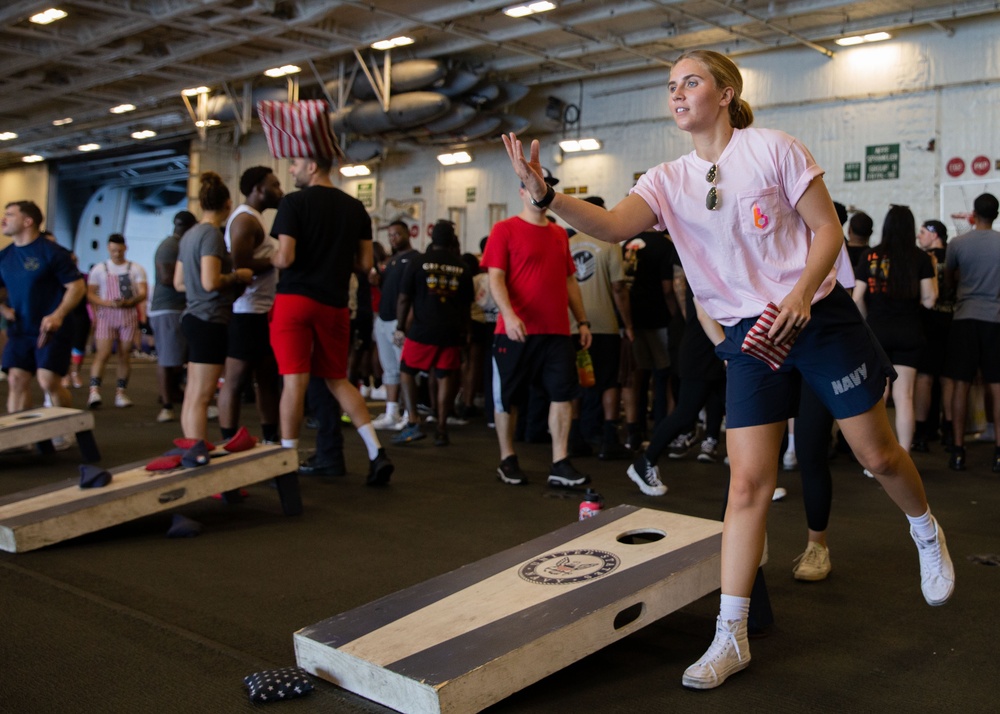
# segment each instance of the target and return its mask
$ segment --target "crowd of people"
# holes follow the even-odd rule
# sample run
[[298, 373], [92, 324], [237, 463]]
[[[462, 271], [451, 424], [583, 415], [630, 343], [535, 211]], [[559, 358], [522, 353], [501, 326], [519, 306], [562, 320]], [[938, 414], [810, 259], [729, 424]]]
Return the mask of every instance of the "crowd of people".
[[[371, 219], [360, 202], [331, 185], [331, 160], [307, 156], [290, 161], [295, 191], [285, 195], [272, 169], [252, 166], [239, 179], [244, 201], [237, 208], [219, 174], [200, 175], [200, 220], [186, 210], [176, 214], [174, 232], [157, 248], [151, 291], [143, 268], [127, 260], [125, 236], [109, 236], [107, 259], [82, 276], [68, 250], [41, 238], [43, 215], [30, 200], [6, 204], [2, 232], [14, 242], [0, 253], [9, 412], [28, 408], [32, 376], [55, 405], [69, 405], [87, 341], [91, 307], [94, 346], [87, 404], [99, 407], [104, 366], [117, 348], [115, 407], [128, 407], [129, 357], [145, 301], [156, 344], [161, 423], [177, 417], [185, 438], [206, 439], [214, 400], [223, 441], [237, 433], [244, 393], [253, 387], [263, 440], [296, 450], [307, 411], [318, 425], [316, 453], [299, 467], [307, 475], [343, 475], [341, 420], [352, 422], [368, 454], [368, 485], [385, 486], [395, 469], [377, 432], [386, 431], [400, 448], [425, 439], [432, 424], [435, 446], [451, 444], [449, 426], [481, 413], [499, 440], [498, 480], [512, 486], [529, 482], [515, 451], [517, 441], [551, 442], [550, 488], [577, 488], [591, 481], [570, 458], [628, 461], [625, 473], [646, 496], [665, 495], [662, 456], [730, 464], [722, 546], [722, 596], [713, 644], [682, 676], [688, 688], [713, 688], [749, 664], [748, 622], [768, 510], [781, 463], [801, 469], [809, 538], [793, 572], [801, 580], [821, 580], [831, 571], [826, 535], [832, 497], [828, 460], [835, 420], [846, 447], [904, 513], [920, 557], [922, 591], [929, 605], [942, 605], [954, 591], [954, 573], [942, 528], [932, 515], [910, 450], [925, 451], [936, 437], [950, 449], [950, 468], [965, 470], [968, 391], [978, 377], [986, 386], [994, 425], [1000, 417], [1000, 248], [997, 199], [986, 193], [974, 200], [971, 230], [950, 240], [944, 223], [927, 219], [918, 231], [911, 209], [892, 205], [884, 219], [880, 242], [872, 248], [873, 218], [833, 203], [809, 149], [783, 132], [755, 128], [738, 69], [724, 55], [696, 50], [675, 62], [668, 85], [670, 112], [695, 145], [691, 154], [650, 169], [616, 207], [555, 192], [558, 180], [540, 166], [538, 141], [526, 150], [514, 134], [503, 138], [519, 185], [520, 212], [494, 225], [477, 255], [462, 253], [453, 224], [438, 220], [423, 253], [412, 248], [409, 225], [399, 220], [387, 226], [389, 253], [375, 248]], [[385, 412], [372, 419], [364, 395], [384, 389]], [[262, 213], [277, 210], [268, 235]], [[885, 404], [890, 398], [896, 414], [893, 430]], [[549, 214], [573, 226], [572, 238]], [[991, 468], [1000, 473], [1000, 441]]]

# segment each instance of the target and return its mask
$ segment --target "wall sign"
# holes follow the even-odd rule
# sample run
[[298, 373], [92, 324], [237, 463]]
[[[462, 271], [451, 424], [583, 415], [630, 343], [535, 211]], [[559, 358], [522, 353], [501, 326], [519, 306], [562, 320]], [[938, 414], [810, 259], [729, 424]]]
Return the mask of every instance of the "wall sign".
[[363, 204], [366, 209], [370, 209], [374, 208], [374, 182], [361, 182], [357, 184], [357, 192], [356, 197]]
[[973, 159], [971, 165], [971, 169], [974, 174], [978, 176], [984, 176], [990, 171], [990, 161], [988, 157], [980, 155]]
[[467, 187], [466, 192], [466, 203], [472, 203], [476, 201], [476, 187]]
[[966, 167], [964, 160], [959, 157], [954, 157], [948, 161], [946, 168], [948, 175], [954, 178], [961, 176], [964, 172]]
[[888, 145], [866, 146], [865, 169], [865, 181], [899, 179], [899, 144], [890, 144]]
[[861, 179], [861, 162], [848, 162], [844, 164], [844, 182], [859, 182]]

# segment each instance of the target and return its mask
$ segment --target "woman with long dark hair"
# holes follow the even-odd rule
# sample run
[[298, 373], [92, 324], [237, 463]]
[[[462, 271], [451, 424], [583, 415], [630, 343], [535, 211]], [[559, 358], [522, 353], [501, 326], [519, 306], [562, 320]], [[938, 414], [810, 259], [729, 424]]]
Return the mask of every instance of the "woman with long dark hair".
[[855, 285], [853, 297], [888, 356], [898, 376], [890, 387], [895, 409], [896, 438], [905, 451], [910, 451], [915, 428], [914, 405], [914, 388], [919, 360], [926, 342], [921, 315], [921, 307], [932, 308], [937, 298], [938, 290], [932, 259], [916, 246], [915, 218], [907, 206], [890, 206], [883, 225], [881, 243], [865, 253], [855, 267]]

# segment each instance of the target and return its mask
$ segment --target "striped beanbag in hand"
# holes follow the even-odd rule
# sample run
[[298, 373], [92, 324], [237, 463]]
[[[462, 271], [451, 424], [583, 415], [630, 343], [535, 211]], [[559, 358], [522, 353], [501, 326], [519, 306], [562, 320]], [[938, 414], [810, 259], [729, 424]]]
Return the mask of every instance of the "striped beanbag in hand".
[[748, 332], [742, 344], [741, 351], [763, 361], [775, 372], [779, 369], [788, 355], [794, 341], [795, 335], [779, 347], [768, 337], [768, 333], [780, 311], [777, 305], [769, 302], [762, 315]]

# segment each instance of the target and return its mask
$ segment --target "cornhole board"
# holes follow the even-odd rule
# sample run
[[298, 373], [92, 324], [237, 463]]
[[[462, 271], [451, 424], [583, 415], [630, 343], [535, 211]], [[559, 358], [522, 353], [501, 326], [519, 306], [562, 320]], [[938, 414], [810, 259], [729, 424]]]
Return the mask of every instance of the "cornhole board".
[[407, 714], [475, 713], [719, 588], [722, 522], [623, 505], [490, 557], [305, 628], [293, 634], [298, 666], [347, 690]]
[[171, 510], [190, 502], [274, 478], [277, 484], [283, 510], [287, 515], [296, 515], [302, 511], [298, 488], [296, 450], [259, 444], [250, 450], [213, 457], [207, 465], [194, 468], [180, 468], [167, 472], [147, 472], [142, 462], [109, 469], [113, 479], [106, 487], [81, 489], [78, 477], [0, 498], [0, 551], [25, 552], [165, 510]]
[[37, 444], [43, 453], [50, 453], [54, 451], [51, 441], [53, 437], [74, 433], [82, 455], [86, 462], [95, 462], [100, 460], [100, 454], [93, 436], [93, 430], [95, 422], [93, 414], [87, 411], [62, 407], [47, 407], [18, 412], [0, 417], [0, 451], [28, 445]]

